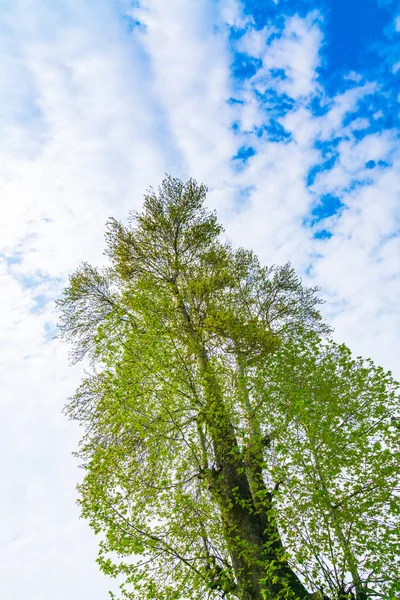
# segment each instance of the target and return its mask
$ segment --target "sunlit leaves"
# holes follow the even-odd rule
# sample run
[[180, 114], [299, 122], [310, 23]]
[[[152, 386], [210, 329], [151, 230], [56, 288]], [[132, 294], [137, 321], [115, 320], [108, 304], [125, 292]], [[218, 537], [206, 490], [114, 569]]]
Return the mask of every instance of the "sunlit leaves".
[[352, 586], [352, 570], [367, 585], [378, 593], [388, 594], [396, 579], [400, 566], [396, 548], [399, 542], [400, 522], [399, 518], [400, 440], [399, 432], [393, 424], [399, 413], [398, 386], [389, 375], [369, 361], [353, 358], [345, 346], [319, 340], [314, 335], [304, 334], [301, 338], [289, 342], [265, 361], [265, 366], [250, 377], [262, 401], [259, 406], [260, 420], [274, 436], [271, 452], [274, 456], [273, 475], [283, 481], [277, 495], [278, 514], [288, 547], [303, 567], [305, 576], [313, 580], [324, 580], [331, 593], [344, 582]]
[[220, 241], [221, 226], [204, 205], [205, 187], [167, 177], [157, 192], [147, 193], [142, 214], [133, 213], [127, 227], [111, 219], [108, 226], [106, 251], [112, 266], [100, 271], [84, 263], [72, 276], [60, 302], [62, 336], [75, 344], [75, 360], [89, 356], [92, 368], [66, 407], [66, 413], [85, 427], [78, 454], [85, 472], [78, 496], [83, 515], [101, 537], [98, 563], [106, 575], [123, 579], [121, 590], [125, 598], [200, 600], [221, 598], [257, 600], [324, 597], [335, 600], [381, 597], [394, 598], [400, 594], [398, 549], [400, 525], [399, 490], [399, 448], [400, 422], [398, 386], [387, 373], [370, 361], [352, 357], [350, 350], [329, 340], [330, 329], [319, 316], [317, 290], [304, 287], [291, 266], [263, 267], [253, 253]]

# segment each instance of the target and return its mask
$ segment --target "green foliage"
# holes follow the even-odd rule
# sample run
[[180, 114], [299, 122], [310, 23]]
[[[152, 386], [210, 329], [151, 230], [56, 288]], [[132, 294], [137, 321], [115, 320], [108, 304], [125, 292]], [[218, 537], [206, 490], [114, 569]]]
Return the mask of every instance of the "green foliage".
[[346, 347], [305, 332], [296, 341], [292, 340], [265, 361], [264, 367], [250, 376], [249, 380], [262, 400], [259, 410], [259, 418], [268, 431], [274, 432], [270, 453], [274, 463], [273, 476], [283, 482], [276, 495], [276, 507], [286, 548], [303, 576], [317, 587], [324, 587], [334, 598], [338, 589], [360, 585], [368, 590], [368, 598], [379, 592], [385, 597], [400, 590], [398, 574], [400, 570], [399, 543], [399, 482], [400, 474], [398, 417], [399, 413], [398, 386], [388, 374], [368, 360], [354, 359]]
[[106, 253], [112, 264], [101, 272], [84, 263], [75, 273], [58, 304], [61, 311], [61, 336], [73, 344], [73, 360], [88, 358], [92, 369], [67, 405], [66, 413], [85, 427], [78, 454], [86, 473], [78, 492], [82, 514], [101, 538], [98, 562], [105, 574], [122, 579], [121, 592], [124, 598], [171, 599], [233, 598], [256, 600], [303, 598], [400, 598], [398, 543], [400, 527], [399, 484], [399, 431], [398, 386], [387, 372], [360, 358], [354, 359], [346, 346], [335, 344], [329, 337], [330, 330], [319, 315], [317, 289], [304, 288], [290, 265], [268, 268], [261, 266], [253, 253], [220, 242], [221, 227], [204, 206], [206, 187], [167, 177], [156, 194], [151, 190], [145, 198], [143, 213], [132, 213], [128, 227], [110, 219], [106, 237]]

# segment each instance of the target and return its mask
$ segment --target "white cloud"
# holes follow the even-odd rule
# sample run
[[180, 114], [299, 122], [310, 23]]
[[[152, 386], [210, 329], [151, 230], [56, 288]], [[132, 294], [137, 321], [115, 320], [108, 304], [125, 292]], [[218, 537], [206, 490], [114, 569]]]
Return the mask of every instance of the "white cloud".
[[346, 80], [354, 81], [358, 83], [359, 82], [362, 80], [362, 75], [354, 71], [351, 71], [343, 77]]
[[78, 438], [78, 432], [72, 425], [67, 428], [61, 410], [67, 396], [72, 392], [80, 374], [77, 369], [67, 371], [67, 349], [46, 341], [44, 328], [46, 323], [55, 319], [51, 309], [33, 312], [35, 291], [23, 288], [12, 275], [3, 261], [0, 265], [0, 278], [2, 289], [0, 301], [1, 326], [0, 330], [1, 386], [0, 397], [2, 416], [0, 427], [0, 450], [2, 474], [4, 485], [1, 501], [3, 524], [0, 542], [1, 567], [0, 596], [15, 599], [51, 600], [56, 589], [58, 597], [65, 598], [94, 595], [106, 599], [107, 582], [97, 571], [95, 564], [96, 544], [84, 525], [78, 518], [79, 514], [74, 502], [74, 483], [78, 478], [76, 463], [69, 455]]
[[397, 145], [396, 138], [391, 131], [380, 134], [373, 134], [367, 135], [359, 141], [352, 139], [345, 139], [339, 143], [337, 149], [339, 156], [335, 166], [331, 169], [323, 172], [317, 177], [314, 189], [319, 193], [333, 193], [339, 195], [354, 182], [367, 179], [373, 184], [376, 182], [376, 178], [381, 176], [380, 170], [371, 170], [366, 167], [366, 163], [373, 160], [376, 164], [379, 160], [391, 160], [391, 156]]
[[251, 15], [245, 15], [243, 11], [243, 6], [241, 0], [221, 0], [220, 5], [220, 13], [222, 21], [228, 25], [236, 28], [241, 29], [245, 28], [248, 24], [253, 24], [253, 19]]
[[348, 114], [355, 111], [360, 101], [377, 90], [377, 84], [368, 82], [363, 85], [354, 87], [334, 97], [329, 111], [326, 116], [319, 118], [318, 122], [318, 126], [320, 130], [320, 138], [327, 139], [337, 134], [339, 130], [343, 133], [342, 129], [343, 121]]
[[[287, 94], [291, 97], [297, 99], [307, 97], [318, 89], [317, 78], [317, 69], [320, 64], [320, 56], [319, 52], [322, 40], [322, 35], [320, 27], [321, 15], [316, 10], [303, 19], [297, 15], [287, 18], [281, 36], [275, 37], [267, 46], [264, 41], [273, 30], [265, 29], [261, 31], [249, 30], [239, 44], [239, 49], [263, 60], [263, 67], [256, 73], [252, 79], [253, 84], [259, 92], [264, 93], [267, 88], [275, 88], [280, 94]], [[283, 70], [285, 78], [273, 78], [270, 70]]]
[[[384, 365], [398, 375], [398, 366], [400, 358], [400, 347], [396, 340], [399, 330], [398, 309], [396, 299], [399, 293], [400, 270], [398, 257], [400, 249], [398, 233], [400, 228], [400, 190], [399, 163], [395, 162], [392, 168], [381, 172], [372, 186], [356, 188], [342, 198], [348, 208], [336, 222], [333, 231], [334, 235], [324, 245], [321, 251], [321, 256], [314, 265], [315, 279], [321, 284], [328, 295], [327, 313], [332, 313], [338, 339], [345, 340], [351, 338], [351, 346], [357, 354], [378, 357]], [[345, 299], [345, 309], [335, 313], [334, 302]]]
[[[8, 205], [7, 220], [2, 222], [2, 239], [6, 252], [16, 245], [23, 231], [24, 264], [30, 261], [30, 269], [36, 265], [53, 275], [61, 275], [70, 269], [78, 256], [83, 258], [88, 252], [91, 256], [100, 249], [102, 234], [95, 231], [93, 218], [100, 224], [116, 209], [122, 213], [131, 207], [133, 189], [139, 202], [142, 191], [151, 183], [157, 181], [168, 166], [168, 158], [163, 156], [157, 146], [159, 139], [168, 147], [168, 132], [159, 128], [158, 103], [147, 82], [138, 49], [120, 40], [116, 22], [105, 29], [102, 20], [114, 15], [93, 15], [77, 8], [72, 9], [66, 24], [43, 1], [36, 9], [38, 18], [55, 20], [60, 30], [56, 38], [44, 44], [41, 33], [25, 14], [15, 13], [14, 22], [15, 35], [22, 47], [24, 68], [28, 69], [36, 90], [36, 102], [42, 113], [42, 119], [46, 124], [46, 133], [39, 152], [25, 159], [19, 148], [10, 156], [7, 147], [2, 156], [9, 172], [4, 179], [3, 196]], [[24, 178], [15, 176], [23, 169]], [[168, 153], [173, 156], [175, 150], [172, 146]], [[78, 222], [81, 235], [75, 230]], [[113, 205], [119, 199], [117, 207]]]
[[231, 116], [227, 101], [230, 96], [229, 69], [230, 58], [224, 36], [215, 32], [210, 16], [211, 8], [208, 2], [189, 4], [183, 0], [172, 0], [166, 3], [162, 0], [155, 0], [145, 3], [134, 12], [146, 27], [146, 33], [141, 37], [148, 54], [154, 76], [155, 91], [161, 103], [173, 141], [181, 156], [179, 163], [182, 176], [193, 176], [211, 183], [217, 171], [222, 179], [227, 172], [227, 164], [235, 152], [237, 146], [231, 127]]
[[272, 26], [268, 27], [265, 27], [261, 29], [249, 28], [245, 34], [240, 39], [237, 45], [238, 50], [252, 57], [260, 59], [264, 58], [267, 51], [267, 41], [272, 34], [278, 34], [279, 30]]
[[339, 135], [346, 137], [355, 129], [361, 129], [365, 128], [370, 124], [367, 118], [359, 118], [351, 120], [345, 128], [343, 122], [348, 115], [356, 110], [360, 101], [376, 90], [376, 86], [372, 82], [362, 86], [358, 86], [339, 94], [331, 101], [325, 103], [329, 108], [323, 116], [314, 116], [310, 108], [306, 108], [300, 104], [294, 106], [293, 110], [289, 111], [285, 116], [280, 119], [280, 123], [291, 133], [293, 138], [296, 143], [303, 147], [308, 147], [313, 145], [317, 141], [327, 141]]

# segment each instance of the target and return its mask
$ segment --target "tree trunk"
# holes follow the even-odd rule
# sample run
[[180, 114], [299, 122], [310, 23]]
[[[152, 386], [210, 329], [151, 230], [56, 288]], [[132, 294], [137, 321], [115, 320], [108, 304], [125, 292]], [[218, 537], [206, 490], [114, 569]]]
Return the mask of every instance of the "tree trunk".
[[230, 432], [226, 430], [224, 438], [218, 431], [218, 440], [213, 440], [218, 452], [222, 444], [224, 460], [217, 462], [217, 468], [213, 474], [213, 481], [210, 488], [220, 512], [224, 526], [224, 535], [229, 547], [232, 563], [239, 586], [242, 591], [242, 600], [270, 600], [278, 598], [290, 598], [303, 599], [311, 596], [296, 575], [290, 568], [284, 556], [284, 551], [277, 526], [273, 516], [272, 500], [270, 495], [265, 503], [263, 512], [255, 506], [246, 474], [243, 460], [238, 454], [238, 446], [233, 434], [233, 428], [229, 426]]
[[216, 468], [207, 470], [207, 476], [210, 493], [220, 512], [223, 525], [223, 532], [228, 546], [241, 600], [303, 599], [312, 597], [289, 566], [284, 556], [284, 550], [273, 514], [271, 494], [266, 490], [261, 473], [255, 473], [264, 498], [257, 506], [253, 498], [244, 460], [227, 413], [221, 389], [209, 361], [206, 348], [199, 338], [191, 323], [189, 315], [176, 286], [174, 286], [174, 294], [176, 305], [183, 322], [191, 349], [195, 354], [203, 385], [206, 401], [204, 420], [210, 433], [214, 450]]

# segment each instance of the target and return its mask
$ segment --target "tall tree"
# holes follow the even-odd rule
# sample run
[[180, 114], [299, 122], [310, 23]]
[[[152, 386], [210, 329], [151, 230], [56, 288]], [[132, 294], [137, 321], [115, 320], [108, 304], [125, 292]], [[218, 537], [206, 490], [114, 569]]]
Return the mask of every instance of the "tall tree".
[[252, 252], [222, 242], [216, 216], [204, 207], [206, 188], [190, 179], [187, 183], [168, 177], [156, 193], [152, 190], [145, 196], [143, 212], [131, 214], [128, 227], [110, 219], [106, 235], [106, 253], [111, 263], [101, 271], [85, 263], [72, 275], [59, 304], [62, 316], [61, 335], [73, 344], [75, 361], [88, 356], [92, 369], [67, 405], [66, 413], [86, 427], [79, 452], [86, 475], [79, 489], [82, 512], [96, 533], [101, 533], [99, 564], [106, 574], [123, 577], [121, 588], [125, 598], [171, 599], [236, 598], [240, 600], [400, 598], [400, 562], [396, 551], [399, 540], [399, 428], [398, 387], [389, 374], [369, 361], [353, 357], [345, 346], [335, 344], [329, 337], [330, 330], [319, 315], [316, 288], [304, 288], [290, 265], [266, 268]]

